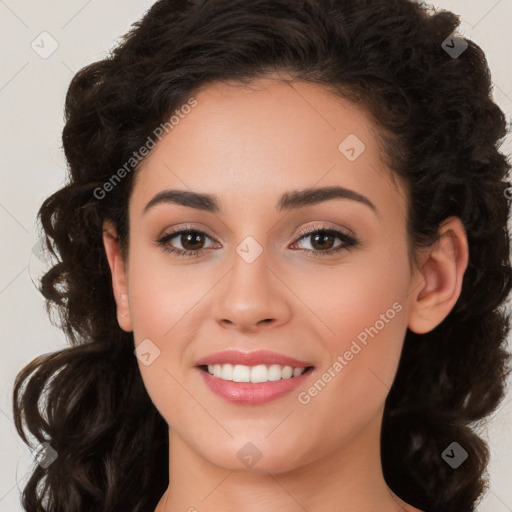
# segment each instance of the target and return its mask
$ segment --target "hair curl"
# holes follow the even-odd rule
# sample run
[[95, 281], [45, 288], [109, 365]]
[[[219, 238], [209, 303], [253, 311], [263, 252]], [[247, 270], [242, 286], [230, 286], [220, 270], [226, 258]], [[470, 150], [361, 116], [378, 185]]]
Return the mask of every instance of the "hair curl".
[[[295, 79], [320, 84], [365, 109], [382, 132], [383, 160], [407, 186], [410, 250], [434, 243], [440, 223], [451, 215], [462, 220], [469, 241], [469, 262], [458, 301], [445, 320], [432, 331], [421, 335], [407, 331], [397, 374], [386, 401], [381, 436], [383, 472], [388, 485], [400, 498], [426, 511], [472, 511], [485, 490], [484, 474], [490, 455], [486, 444], [474, 431], [474, 426], [497, 407], [504, 395], [510, 355], [505, 351], [509, 322], [503, 306], [512, 286], [507, 223], [510, 207], [506, 191], [509, 164], [497, 144], [506, 134], [506, 117], [491, 97], [491, 77], [483, 50], [472, 41], [459, 58], [451, 58], [440, 44], [459, 26], [460, 18], [451, 12], [428, 9], [409, 0], [159, 0], [133, 26], [107, 58], [83, 67], [73, 78], [66, 96], [63, 145], [69, 168], [68, 183], [44, 201], [39, 212], [48, 248], [58, 260], [42, 279], [41, 288], [49, 313], [56, 310], [70, 347], [38, 357], [23, 368], [16, 377], [13, 396], [14, 419], [19, 435], [29, 444], [25, 429], [40, 442], [48, 441], [59, 457], [46, 469], [36, 466], [22, 494], [23, 507], [29, 512], [152, 511], [168, 485], [168, 427], [145, 390], [133, 352], [133, 335], [120, 330], [102, 238], [102, 223], [107, 218], [115, 223], [124, 252], [128, 245], [128, 203], [136, 172], [129, 173], [102, 201], [92, 193], [106, 182], [190, 94], [216, 81], [248, 83], [253, 79], [283, 72]], [[440, 455], [453, 440], [459, 443], [470, 456], [456, 471], [450, 468]]]

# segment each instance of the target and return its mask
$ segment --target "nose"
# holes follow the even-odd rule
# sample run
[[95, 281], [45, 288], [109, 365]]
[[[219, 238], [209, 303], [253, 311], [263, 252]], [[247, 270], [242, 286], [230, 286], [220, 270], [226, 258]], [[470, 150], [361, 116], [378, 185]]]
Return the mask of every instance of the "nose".
[[224, 328], [233, 328], [243, 332], [255, 332], [260, 329], [280, 326], [288, 322], [291, 316], [291, 308], [290, 299], [293, 295], [278, 275], [279, 272], [272, 268], [264, 250], [254, 261], [249, 262], [235, 253], [233, 260], [233, 266], [219, 285], [213, 308], [214, 319]]

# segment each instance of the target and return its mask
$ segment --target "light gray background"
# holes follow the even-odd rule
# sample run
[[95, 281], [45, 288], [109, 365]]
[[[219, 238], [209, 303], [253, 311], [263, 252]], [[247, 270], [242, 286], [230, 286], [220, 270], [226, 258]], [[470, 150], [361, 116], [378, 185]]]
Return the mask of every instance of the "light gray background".
[[[0, 233], [2, 244], [0, 271], [0, 311], [2, 339], [0, 412], [0, 512], [20, 512], [19, 492], [29, 476], [32, 460], [30, 452], [17, 435], [12, 419], [12, 386], [16, 373], [27, 363], [40, 354], [54, 351], [67, 346], [63, 334], [50, 324], [45, 312], [43, 300], [32, 282], [44, 268], [33, 249], [37, 241], [36, 214], [42, 201], [64, 183], [66, 166], [61, 147], [64, 97], [71, 78], [84, 65], [105, 57], [107, 52], [128, 29], [153, 4], [153, 0], [58, 0], [44, 1], [0, 0], [0, 45], [1, 49], [0, 90], [2, 164], [0, 168]], [[510, 56], [512, 49], [512, 0], [437, 0], [429, 3], [436, 7], [450, 10], [462, 16], [460, 34], [476, 41], [485, 51], [491, 68], [495, 99], [511, 121], [512, 108], [512, 76]], [[482, 512], [512, 512], [512, 390], [481, 434], [489, 441], [492, 455], [489, 469], [490, 490], [478, 510]], [[39, 45], [39, 53], [51, 50], [49, 36], [39, 36], [45, 30], [59, 43], [56, 52], [44, 59], [30, 45]], [[508, 154], [512, 154], [512, 137], [510, 133], [501, 150]]]

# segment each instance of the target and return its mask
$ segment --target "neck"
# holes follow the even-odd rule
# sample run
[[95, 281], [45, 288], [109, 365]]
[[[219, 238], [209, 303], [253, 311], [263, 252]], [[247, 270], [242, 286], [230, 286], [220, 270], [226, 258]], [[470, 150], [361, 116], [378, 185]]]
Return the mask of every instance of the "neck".
[[246, 512], [259, 512], [263, 510], [278, 510], [282, 512], [296, 512], [300, 510], [321, 510], [341, 512], [366, 512], [373, 509], [382, 512], [411, 512], [416, 510], [404, 503], [387, 487], [382, 472], [380, 456], [380, 428], [382, 416], [379, 416], [337, 450], [316, 458], [312, 454], [310, 462], [288, 471], [270, 472], [257, 463], [252, 469], [244, 470], [237, 469], [229, 470], [219, 467], [202, 457], [173, 432], [169, 444], [169, 488], [162, 498], [155, 512], [173, 512], [177, 511], [200, 512], [233, 512], [242, 510]]

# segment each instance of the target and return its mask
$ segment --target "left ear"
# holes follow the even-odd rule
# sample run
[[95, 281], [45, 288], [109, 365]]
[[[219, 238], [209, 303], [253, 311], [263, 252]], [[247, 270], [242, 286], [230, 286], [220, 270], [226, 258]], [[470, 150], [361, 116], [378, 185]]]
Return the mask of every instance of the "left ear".
[[[445, 319], [459, 298], [462, 287], [463, 277], [468, 264], [469, 254], [467, 236], [463, 225], [459, 217], [450, 217], [443, 222], [439, 229], [439, 240], [429, 248], [421, 266], [419, 280], [414, 280], [413, 298], [410, 311], [408, 327], [415, 333], [421, 334], [431, 331]], [[418, 293], [418, 282], [422, 287]]]

